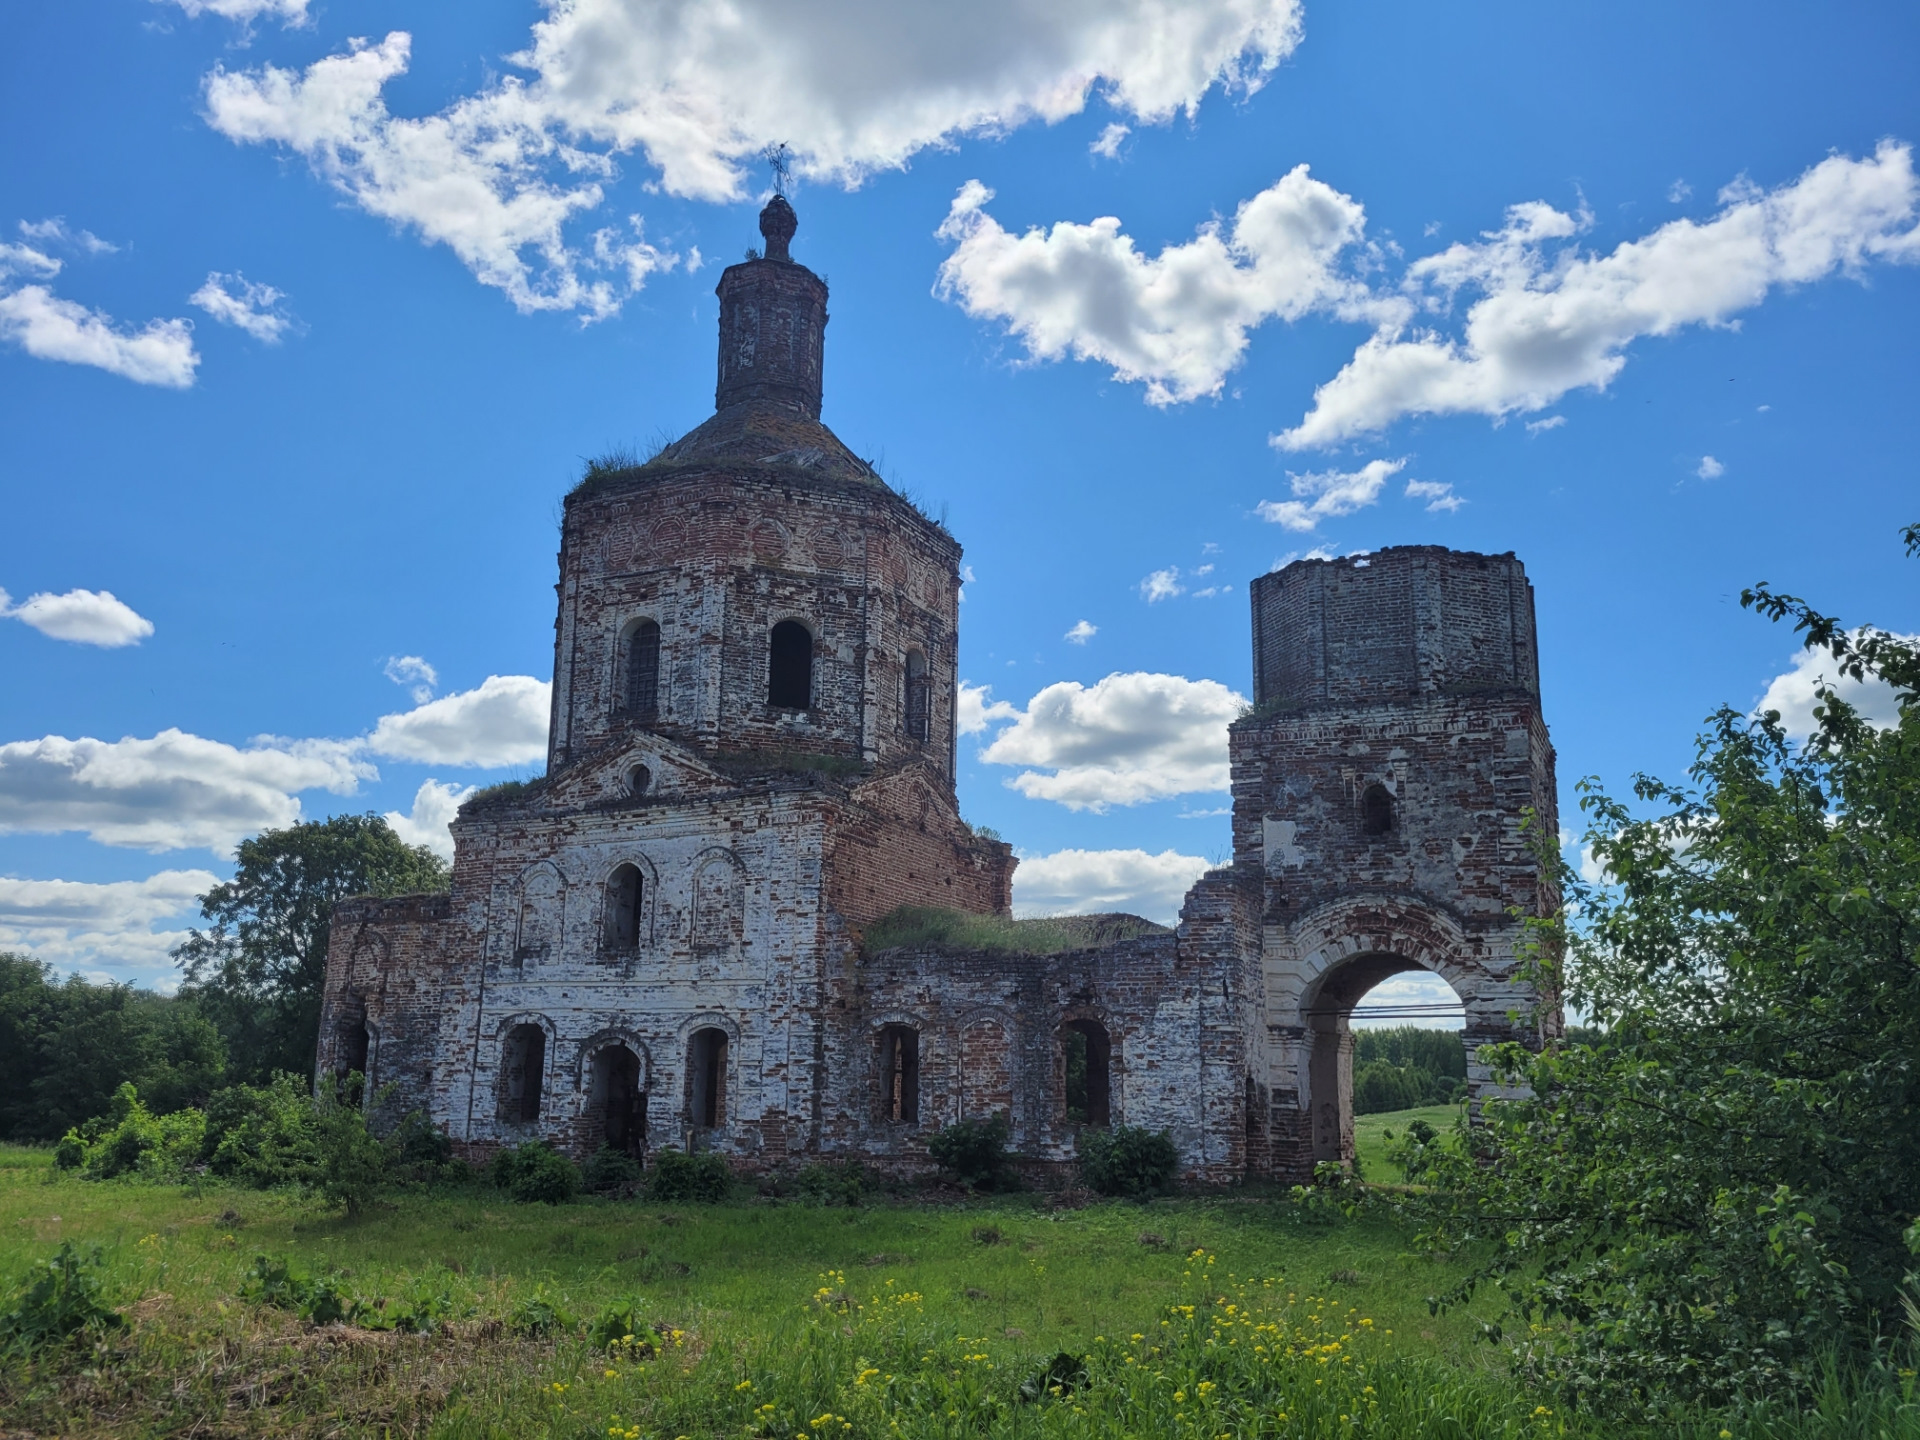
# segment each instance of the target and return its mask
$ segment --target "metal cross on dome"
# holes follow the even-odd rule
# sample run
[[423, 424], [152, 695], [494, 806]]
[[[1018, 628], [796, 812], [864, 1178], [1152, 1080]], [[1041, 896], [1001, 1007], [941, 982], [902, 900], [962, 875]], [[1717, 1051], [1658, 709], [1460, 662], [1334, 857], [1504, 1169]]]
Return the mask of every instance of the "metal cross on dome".
[[791, 174], [791, 151], [787, 143], [781, 142], [776, 145], [770, 145], [762, 152], [762, 158], [772, 171], [775, 194], [786, 197]]

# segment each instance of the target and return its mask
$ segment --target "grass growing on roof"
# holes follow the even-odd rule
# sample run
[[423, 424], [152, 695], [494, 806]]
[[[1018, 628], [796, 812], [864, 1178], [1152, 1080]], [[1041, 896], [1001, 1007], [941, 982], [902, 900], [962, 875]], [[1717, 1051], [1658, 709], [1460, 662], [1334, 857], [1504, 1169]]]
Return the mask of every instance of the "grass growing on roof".
[[899, 947], [954, 952], [979, 951], [1044, 955], [1165, 933], [1168, 929], [1136, 916], [1118, 914], [1035, 918], [1020, 920], [936, 908], [907, 906], [894, 910], [866, 929], [864, 948], [868, 954]]

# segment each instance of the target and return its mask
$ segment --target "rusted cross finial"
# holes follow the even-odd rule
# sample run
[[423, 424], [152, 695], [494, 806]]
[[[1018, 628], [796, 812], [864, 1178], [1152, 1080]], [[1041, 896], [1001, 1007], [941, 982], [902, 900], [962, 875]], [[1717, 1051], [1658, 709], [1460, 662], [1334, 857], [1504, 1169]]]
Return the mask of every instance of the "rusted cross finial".
[[790, 148], [784, 141], [774, 145], [770, 145], [762, 152], [762, 159], [771, 167], [775, 194], [786, 197], [791, 173]]

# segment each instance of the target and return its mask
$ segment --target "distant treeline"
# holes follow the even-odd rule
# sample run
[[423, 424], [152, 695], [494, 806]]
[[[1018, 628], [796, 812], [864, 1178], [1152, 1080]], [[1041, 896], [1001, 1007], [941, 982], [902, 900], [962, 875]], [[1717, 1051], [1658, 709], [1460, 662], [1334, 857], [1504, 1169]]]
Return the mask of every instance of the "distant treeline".
[[1455, 1103], [1466, 1096], [1466, 1055], [1461, 1031], [1400, 1026], [1354, 1031], [1353, 1092], [1355, 1114], [1381, 1113], [1432, 1105]]
[[131, 1081], [157, 1114], [200, 1104], [227, 1081], [227, 1047], [219, 1031], [193, 1001], [163, 996], [123, 984], [95, 984], [78, 977], [56, 980], [52, 966], [17, 954], [0, 953], [0, 1140], [57, 1141], [70, 1128], [109, 1111], [116, 1089]]

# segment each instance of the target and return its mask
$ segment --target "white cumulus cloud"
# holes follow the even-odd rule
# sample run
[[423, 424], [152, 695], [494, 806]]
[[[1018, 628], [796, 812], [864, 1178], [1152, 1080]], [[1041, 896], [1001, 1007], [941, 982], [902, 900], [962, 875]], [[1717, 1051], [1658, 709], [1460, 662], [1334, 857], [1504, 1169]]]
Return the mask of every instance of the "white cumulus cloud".
[[461, 803], [476, 788], [447, 784], [428, 778], [417, 790], [409, 814], [390, 810], [384, 817], [399, 838], [409, 845], [423, 845], [450, 862], [455, 854], [449, 827]]
[[1119, 380], [1146, 382], [1146, 399], [1160, 406], [1217, 394], [1248, 348], [1250, 330], [1270, 319], [1295, 320], [1317, 309], [1369, 320], [1406, 309], [1402, 301], [1374, 297], [1362, 282], [1339, 271], [1342, 258], [1364, 235], [1364, 212], [1357, 202], [1310, 176], [1304, 163], [1239, 208], [1230, 224], [1209, 223], [1191, 240], [1146, 257], [1114, 216], [1011, 234], [984, 210], [994, 193], [976, 180], [961, 187], [938, 234], [956, 247], [940, 267], [938, 291], [974, 317], [1003, 322], [1037, 361], [1072, 357], [1107, 364]]
[[965, 134], [999, 134], [1033, 120], [1052, 122], [1081, 111], [1092, 93], [1134, 120], [1157, 121], [1194, 108], [1211, 88], [1251, 93], [1300, 40], [1298, 0], [983, 0], [972, 7], [895, 5], [878, 0], [828, 0], [800, 7], [774, 0], [573, 0], [551, 4], [507, 76], [429, 116], [404, 118], [388, 111], [384, 90], [408, 68], [412, 36], [397, 31], [295, 71], [269, 66], [239, 74], [217, 69], [205, 87], [209, 122], [234, 141], [285, 145], [366, 210], [449, 246], [483, 283], [500, 287], [517, 307], [608, 315], [650, 275], [678, 258], [645, 243], [635, 221], [569, 239], [567, 227], [600, 207], [619, 156], [640, 154], [666, 192], [714, 202], [741, 198], [751, 164], [769, 144], [788, 142], [799, 174], [849, 184]]
[[1300, 533], [1313, 532], [1322, 520], [1343, 516], [1376, 503], [1386, 481], [1405, 467], [1406, 459], [1370, 461], [1356, 472], [1331, 471], [1288, 474], [1294, 500], [1260, 502], [1255, 509], [1260, 518]]
[[285, 295], [271, 285], [249, 282], [242, 275], [210, 272], [204, 284], [189, 297], [190, 302], [221, 323], [235, 326], [263, 343], [276, 344], [297, 323], [284, 307]]
[[1724, 464], [1711, 455], [1704, 455], [1695, 470], [1696, 477], [1708, 480], [1719, 478], [1726, 472]]
[[[1756, 713], [1778, 711], [1784, 731], [1798, 740], [1811, 735], [1816, 727], [1813, 711], [1819, 700], [1815, 690], [1823, 684], [1860, 713], [1863, 719], [1882, 728], [1894, 725], [1899, 717], [1895, 690], [1887, 682], [1874, 675], [1860, 680], [1838, 675], [1831, 656], [1824, 651], [1803, 649], [1796, 654], [1789, 669], [1774, 677], [1754, 708]], [[1906, 635], [1897, 638], [1920, 645], [1920, 636]]]
[[526, 676], [490, 676], [474, 690], [453, 693], [407, 711], [381, 717], [367, 741], [368, 748], [384, 757], [430, 764], [491, 768], [532, 763], [545, 758], [550, 720], [551, 684]]
[[980, 733], [991, 725], [1016, 718], [1020, 711], [1009, 702], [990, 700], [992, 686], [977, 686], [963, 680], [959, 682], [956, 723], [959, 735]]
[[[42, 284], [26, 284], [0, 296], [0, 338], [16, 344], [35, 358], [96, 367], [138, 383], [183, 389], [192, 386], [199, 358], [193, 346], [190, 323], [182, 319], [155, 319], [137, 331], [120, 325], [107, 315], [59, 297]], [[7, 260], [9, 267], [22, 264], [16, 255]], [[16, 252], [28, 247], [5, 247]]]
[[1098, 631], [1098, 627], [1081, 618], [1062, 636], [1067, 642], [1084, 646]]
[[1169, 849], [1155, 855], [1140, 849], [1100, 850], [1066, 849], [1048, 855], [1022, 856], [1014, 874], [1014, 908], [1017, 916], [1121, 912], [1138, 914], [1159, 923], [1174, 924], [1187, 891], [1210, 866], [1206, 860]]
[[1108, 159], [1117, 158], [1121, 145], [1131, 133], [1131, 127], [1118, 122], [1112, 122], [1105, 126], [1100, 134], [1089, 146], [1090, 153]]
[[240, 839], [264, 828], [287, 826], [301, 817], [297, 792], [318, 788], [345, 795], [376, 773], [356, 756], [354, 742], [261, 738], [243, 749], [169, 728], [152, 737], [107, 741], [57, 736], [0, 744], [0, 833], [82, 832], [99, 843], [154, 851], [200, 846], [225, 856]]
[[421, 656], [390, 656], [382, 669], [386, 678], [408, 690], [416, 704], [424, 704], [431, 699], [438, 684], [438, 675], [434, 667]]
[[63, 217], [52, 217], [38, 222], [19, 221], [19, 232], [30, 240], [82, 250], [89, 254], [106, 254], [117, 253], [119, 247], [84, 229], [74, 231], [68, 227]]
[[1454, 493], [1451, 483], [1411, 480], [1406, 485], [1405, 494], [1409, 499], [1427, 499], [1426, 509], [1430, 512], [1455, 512], [1467, 502]]
[[1139, 588], [1143, 598], [1150, 604], [1177, 597], [1185, 592], [1185, 588], [1180, 582], [1180, 572], [1178, 567], [1168, 567], [1151, 573], [1139, 582]]
[[[184, 938], [185, 926], [198, 915], [199, 897], [220, 882], [209, 870], [166, 870], [141, 880], [96, 883], [0, 877], [0, 950], [20, 951], [63, 970], [98, 978], [170, 987], [174, 969], [168, 951]], [[154, 926], [169, 920], [179, 923], [157, 931]]]
[[1077, 682], [1059, 682], [1042, 689], [980, 752], [982, 762], [1026, 768], [1005, 783], [1030, 798], [1050, 800], [1074, 810], [1103, 811], [1112, 805], [1130, 805], [1189, 793], [1226, 790], [1229, 783], [1227, 725], [1245, 709], [1245, 699], [1221, 683], [1158, 673], [1113, 673], [1089, 688]]
[[174, 3], [191, 18], [209, 14], [244, 24], [263, 18], [278, 18], [284, 27], [297, 28], [309, 23], [308, 6], [311, 0], [156, 0], [156, 3]]
[[154, 633], [154, 625], [109, 592], [77, 589], [61, 594], [35, 593], [15, 607], [6, 591], [0, 588], [0, 618], [17, 619], [51, 638], [109, 648], [131, 646]]
[[1721, 192], [1721, 209], [1708, 220], [1676, 219], [1605, 254], [1584, 253], [1572, 241], [1591, 221], [1535, 201], [1510, 208], [1504, 228], [1412, 263], [1405, 286], [1431, 312], [1444, 311], [1457, 294], [1475, 294], [1460, 335], [1408, 326], [1386, 326], [1363, 344], [1343, 370], [1316, 391], [1312, 408], [1299, 425], [1273, 438], [1290, 451], [1337, 444], [1414, 414], [1479, 413], [1497, 418], [1544, 409], [1574, 388], [1604, 389], [1626, 364], [1626, 348], [1637, 338], [1669, 335], [1693, 325], [1728, 326], [1777, 287], [1811, 283], [1839, 272], [1858, 276], [1874, 261], [1912, 262], [1920, 258], [1920, 189], [1909, 145], [1886, 141], [1866, 160], [1834, 155], [1771, 192], [1740, 182]]

